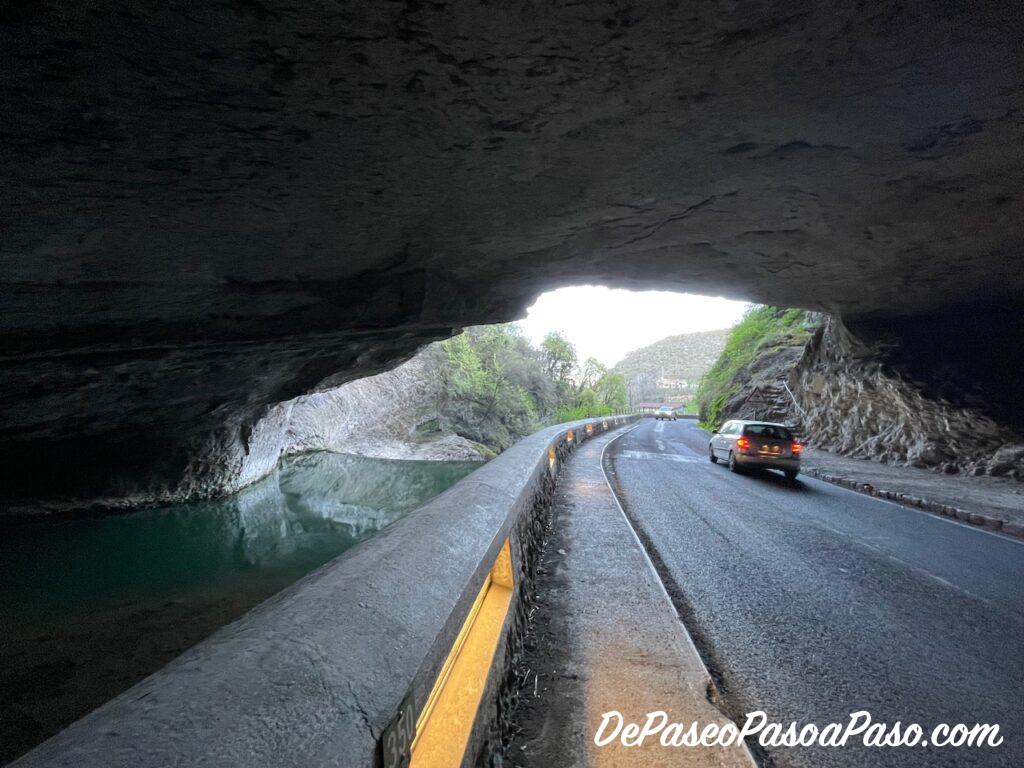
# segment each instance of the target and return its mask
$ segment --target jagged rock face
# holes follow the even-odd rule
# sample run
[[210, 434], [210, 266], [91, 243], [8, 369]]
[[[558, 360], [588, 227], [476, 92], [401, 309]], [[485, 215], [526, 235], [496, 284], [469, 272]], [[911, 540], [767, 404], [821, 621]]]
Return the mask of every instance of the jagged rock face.
[[242, 485], [269, 472], [283, 455], [316, 451], [329, 451], [386, 459], [477, 461], [484, 459], [479, 446], [457, 435], [424, 429], [425, 425], [436, 422], [439, 381], [435, 359], [437, 351], [435, 344], [393, 370], [283, 402], [273, 407], [255, 426], [246, 452], [240, 458], [240, 469], [225, 465], [225, 480]]
[[[993, 419], [993, 412], [1007, 416], [1007, 404], [1000, 401], [998, 389], [987, 390], [995, 396], [979, 401], [980, 387], [958, 387], [947, 357], [940, 356], [930, 359], [927, 347], [914, 359], [906, 344], [895, 344], [893, 338], [908, 329], [902, 323], [864, 324], [858, 337], [837, 317], [822, 317], [820, 326], [806, 345], [782, 346], [764, 351], [744, 370], [737, 390], [724, 406], [726, 418], [759, 419], [795, 425], [802, 439], [838, 454], [953, 473], [986, 474], [1024, 479], [1024, 432], [1014, 428], [1011, 418]], [[989, 376], [986, 370], [966, 379], [977, 384]], [[934, 327], [937, 338], [946, 322], [936, 318]], [[756, 386], [764, 400], [756, 403], [751, 399]], [[869, 334], [884, 329], [884, 342]], [[982, 344], [974, 356], [985, 356], [987, 346]], [[906, 372], [913, 369], [922, 379], [913, 379]]]
[[953, 406], [971, 409], [1024, 434], [1024, 409], [1021, 402], [1021, 393], [1024, 389], [1024, 367], [1019, 362], [1024, 346], [1024, 314], [1020, 307], [1004, 306], [990, 296], [969, 305], [954, 306], [941, 311], [917, 313], [911, 316], [883, 319], [847, 318], [844, 323], [852, 335], [863, 342], [867, 354], [874, 355], [886, 367], [910, 382], [928, 399], [945, 401]]
[[1024, 480], [1024, 437], [975, 409], [956, 405], [940, 396], [928, 395], [922, 385], [908, 380], [884, 363], [885, 353], [851, 334], [838, 320], [831, 319], [816, 333], [787, 379], [798, 403], [790, 408], [790, 417], [801, 422], [804, 434], [817, 445], [840, 454], [945, 471], [1011, 476]]
[[85, 0], [71, 4], [14, 2], [0, 10], [1, 97], [5, 113], [0, 174], [3, 279], [0, 456], [6, 495], [205, 495], [222, 490], [223, 459], [244, 450], [254, 425], [276, 403], [392, 366], [461, 325], [513, 318], [543, 288], [584, 280], [633, 287], [671, 287], [839, 312], [851, 320], [911, 316], [970, 301], [1021, 310], [1024, 156], [1020, 10], [1010, 3], [867, 2], [845, 7], [812, 2], [677, 3], [403, 3], [355, 2], [179, 4], [142, 0], [130, 6]]
[[[770, 421], [800, 426], [801, 434], [806, 430], [797, 407], [796, 396], [791, 389], [786, 390], [794, 369], [804, 355], [804, 346], [782, 346], [759, 355], [741, 372], [740, 387], [726, 402], [723, 409], [726, 418]], [[754, 401], [755, 389], [761, 394], [760, 401]]]
[[[480, 446], [458, 435], [423, 429], [424, 423], [436, 422], [439, 380], [431, 356], [437, 351], [431, 346], [409, 360], [389, 371], [281, 402], [269, 408], [253, 427], [241, 429], [239, 439], [208, 443], [190, 457], [185, 458], [180, 482], [174, 485], [129, 488], [118, 494], [88, 499], [92, 503], [110, 507], [132, 506], [189, 499], [235, 492], [272, 472], [283, 457], [320, 450], [374, 458], [441, 461], [480, 461], [485, 458]], [[76, 505], [83, 499], [45, 499], [51, 510]], [[17, 511], [34, 512], [39, 508], [18, 506]]]

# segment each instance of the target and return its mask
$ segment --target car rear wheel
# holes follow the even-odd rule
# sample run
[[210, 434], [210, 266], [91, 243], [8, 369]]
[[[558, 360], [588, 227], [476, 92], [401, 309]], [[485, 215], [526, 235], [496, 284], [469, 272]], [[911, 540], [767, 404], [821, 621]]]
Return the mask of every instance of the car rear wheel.
[[731, 471], [738, 474], [742, 471], [740, 466], [736, 461], [734, 453], [730, 450], [728, 461], [728, 466]]
[[784, 474], [787, 480], [791, 482], [796, 480], [798, 474], [798, 470], [784, 470]]

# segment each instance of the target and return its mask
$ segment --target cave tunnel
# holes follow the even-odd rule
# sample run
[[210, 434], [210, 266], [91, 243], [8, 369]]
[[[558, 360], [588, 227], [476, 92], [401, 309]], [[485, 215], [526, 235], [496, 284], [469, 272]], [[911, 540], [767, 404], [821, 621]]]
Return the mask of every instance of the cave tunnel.
[[579, 282], [713, 294], [828, 313], [936, 396], [976, 406], [1011, 429], [1021, 429], [1024, 197], [1024, 23], [1015, 2], [826, 2], [310, 3], [300, 8], [275, 0], [210, 4], [75, 2], [18, 3], [0, 9], [3, 287], [0, 448], [6, 498], [139, 499], [201, 497], [230, 489], [253, 426], [271, 405], [322, 387], [385, 370], [463, 326], [514, 319], [541, 291]]

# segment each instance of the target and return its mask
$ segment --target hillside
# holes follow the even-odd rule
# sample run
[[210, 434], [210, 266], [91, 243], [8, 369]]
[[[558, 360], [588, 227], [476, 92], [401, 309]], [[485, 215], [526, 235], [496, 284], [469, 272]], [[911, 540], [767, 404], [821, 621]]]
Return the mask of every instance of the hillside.
[[[731, 418], [755, 418], [791, 423], [795, 421], [791, 412], [792, 401], [782, 385], [803, 354], [805, 345], [821, 320], [818, 315], [795, 309], [788, 309], [756, 305], [748, 310], [741, 321], [729, 330], [721, 356], [715, 361], [702, 381], [697, 397], [700, 420], [711, 429], [717, 429], [724, 420]], [[755, 385], [761, 390], [767, 402], [755, 405], [746, 401]]]
[[631, 403], [650, 402], [685, 403], [692, 399], [704, 374], [714, 363], [724, 348], [728, 330], [709, 331], [671, 336], [631, 352], [613, 368], [613, 372], [621, 374], [625, 377]]

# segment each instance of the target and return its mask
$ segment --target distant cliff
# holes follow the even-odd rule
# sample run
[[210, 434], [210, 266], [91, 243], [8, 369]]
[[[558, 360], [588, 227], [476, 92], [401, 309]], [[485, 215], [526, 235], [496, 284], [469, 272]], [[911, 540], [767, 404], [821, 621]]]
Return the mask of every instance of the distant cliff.
[[701, 379], [719, 356], [724, 348], [728, 330], [709, 331], [671, 336], [631, 352], [613, 368], [614, 372], [622, 374], [626, 380], [631, 403], [650, 402], [687, 402], [695, 395]]

